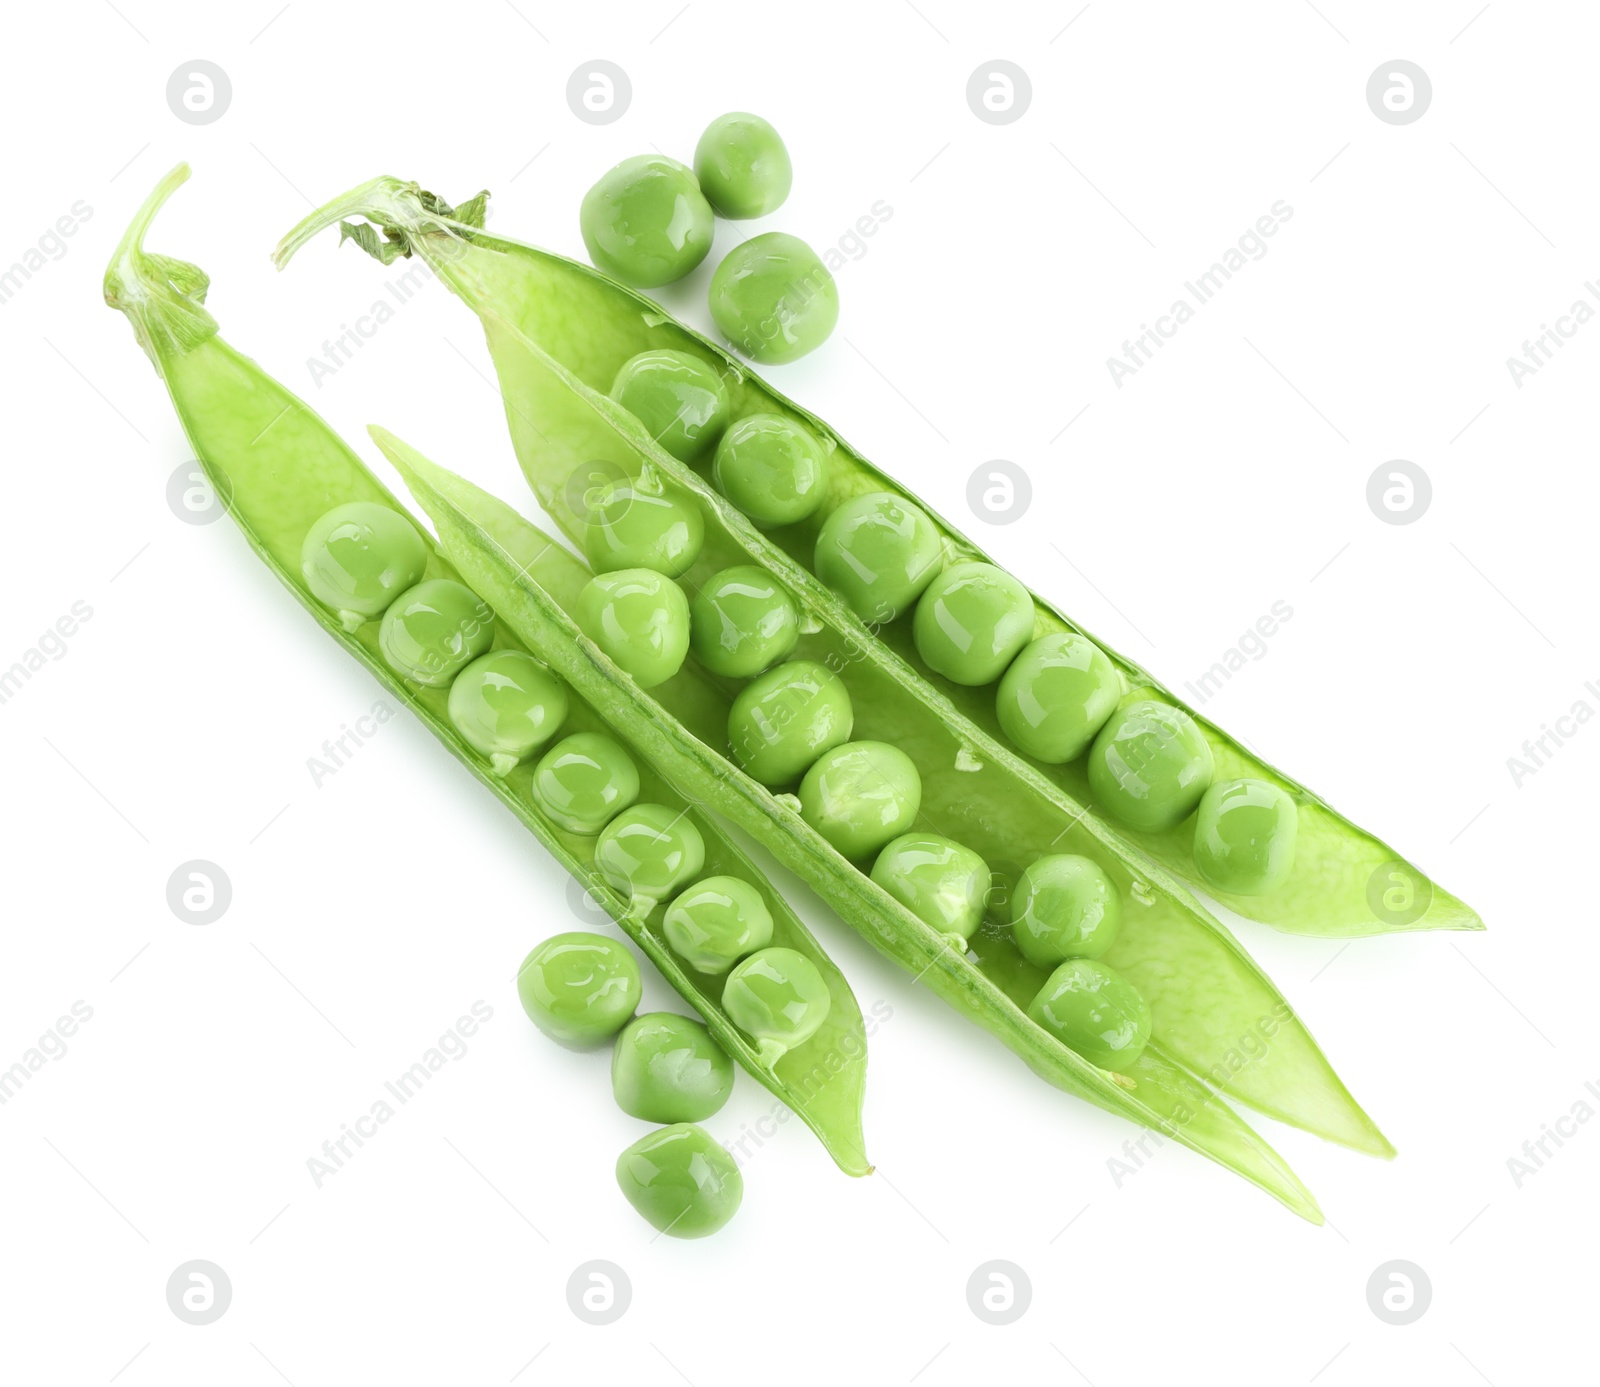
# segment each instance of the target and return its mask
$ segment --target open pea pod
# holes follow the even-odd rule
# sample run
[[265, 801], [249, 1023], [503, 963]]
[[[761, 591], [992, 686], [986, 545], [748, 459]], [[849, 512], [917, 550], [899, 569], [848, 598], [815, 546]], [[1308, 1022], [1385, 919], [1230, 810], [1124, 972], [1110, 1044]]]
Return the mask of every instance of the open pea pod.
[[[517, 404], [517, 384], [501, 357], [522, 358], [515, 334], [570, 375], [579, 387], [603, 397], [625, 360], [647, 350], [672, 349], [708, 362], [728, 386], [732, 421], [756, 412], [777, 413], [804, 424], [830, 449], [830, 496], [814, 517], [763, 536], [747, 525], [728, 527], [743, 540], [749, 561], [761, 562], [791, 586], [809, 579], [817, 532], [828, 511], [854, 495], [887, 491], [913, 501], [930, 514], [951, 562], [986, 558], [974, 543], [859, 455], [824, 422], [785, 398], [721, 347], [677, 321], [656, 303], [587, 266], [481, 229], [485, 193], [458, 210], [398, 179], [379, 177], [314, 212], [284, 238], [276, 254], [280, 265], [321, 228], [351, 216], [365, 216], [372, 225], [343, 224], [344, 233], [384, 261], [416, 252], [483, 318], [496, 356], [518, 454], [541, 501], [566, 529], [561, 499], [574, 459], [571, 449], [547, 448], [541, 415]], [[1218, 781], [1242, 776], [1269, 782], [1286, 792], [1298, 808], [1298, 841], [1293, 872], [1282, 887], [1265, 896], [1236, 896], [1202, 883], [1193, 861], [1191, 820], [1161, 832], [1118, 830], [1180, 880], [1207, 892], [1241, 915], [1295, 933], [1343, 938], [1399, 930], [1483, 928], [1477, 914], [1374, 836], [1350, 823], [1313, 792], [1271, 767], [1186, 704], [1136, 663], [1096, 641], [1112, 660], [1126, 689], [1185, 710], [1202, 726], [1213, 753]], [[995, 715], [993, 688], [967, 688], [945, 679], [922, 662], [913, 642], [909, 615], [870, 632], [840, 603], [835, 615], [862, 640], [877, 638], [941, 698], [938, 706], [957, 709], [982, 755], [1021, 763], [1095, 811], [1084, 758], [1060, 767], [1026, 758], [1006, 740]], [[680, 482], [693, 471], [670, 457], [613, 405], [610, 414], [643, 454]], [[1037, 636], [1069, 630], [1092, 636], [1035, 593]], [[733, 510], [707, 487], [700, 490], [706, 507], [731, 515]]]
[[[1349, 1097], [1294, 1014], [1220, 927], [1208, 928], [1124, 849], [1085, 824], [1071, 829], [1065, 844], [1098, 860], [1131, 901], [1114, 962], [1147, 991], [1155, 1016], [1152, 1042], [1126, 1076], [1113, 1075], [1087, 1062], [1027, 1017], [1023, 1007], [1040, 983], [1006, 933], [990, 930], [977, 942], [973, 961], [850, 864], [800, 817], [789, 798], [776, 796], [724, 759], [705, 739], [727, 715], [728, 693], [692, 667], [646, 693], [582, 633], [570, 613], [589, 574], [581, 561], [496, 498], [431, 462], [391, 435], [376, 429], [373, 435], [433, 522], [447, 555], [507, 625], [685, 793], [709, 803], [808, 881], [851, 927], [962, 1013], [995, 1035], [1051, 1084], [1175, 1139], [1249, 1179], [1306, 1218], [1321, 1222], [1315, 1202], [1284, 1162], [1218, 1095], [1222, 1088], [1288, 1120], [1380, 1155], [1393, 1150]], [[1010, 837], [1030, 834], [1028, 807], [1001, 799], [964, 824], [968, 843], [999, 859]], [[959, 737], [931, 725], [899, 730], [900, 745], [948, 764], [960, 753]], [[937, 827], [960, 800], [959, 786], [923, 800]], [[907, 711], [907, 698], [886, 688], [871, 717], [891, 721]], [[982, 796], [983, 767], [966, 774]]]
[[[530, 800], [531, 761], [500, 775], [460, 737], [447, 712], [448, 690], [411, 683], [392, 671], [379, 652], [377, 619], [350, 629], [307, 588], [300, 566], [301, 543], [313, 523], [335, 505], [372, 501], [406, 512], [339, 436], [306, 404], [219, 338], [215, 321], [203, 305], [208, 278], [196, 266], [144, 251], [142, 238], [163, 202], [189, 175], [182, 164], [164, 178], [134, 220], [106, 272], [105, 301], [129, 316], [141, 344], [162, 377], [195, 455], [253, 548], [328, 633], [395, 695], [522, 823], [616, 921], [705, 1022], [723, 1048], [810, 1127], [842, 1170], [857, 1177], [871, 1173], [860, 1128], [866, 1064], [865, 1024], [848, 982], [764, 874], [736, 847], [718, 823], [644, 763], [640, 764], [641, 799], [686, 812], [705, 839], [705, 875], [732, 875], [759, 891], [773, 919], [773, 943], [802, 952], [827, 981], [832, 1006], [820, 1031], [769, 1067], [721, 1008], [721, 980], [697, 973], [672, 952], [661, 929], [665, 906], [622, 897], [594, 866], [595, 838], [568, 832], [537, 811]], [[563, 732], [612, 732], [606, 721], [574, 690]], [[463, 579], [431, 541], [425, 577]], [[525, 648], [501, 627], [495, 648]]]

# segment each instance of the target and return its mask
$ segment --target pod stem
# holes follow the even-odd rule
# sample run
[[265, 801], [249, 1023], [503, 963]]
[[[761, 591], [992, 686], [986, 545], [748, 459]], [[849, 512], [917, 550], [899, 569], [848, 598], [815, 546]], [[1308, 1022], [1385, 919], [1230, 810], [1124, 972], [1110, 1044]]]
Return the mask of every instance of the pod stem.
[[142, 242], [158, 211], [191, 174], [187, 163], [179, 163], [159, 181], [131, 222], [118, 245], [103, 277], [104, 302], [128, 316], [140, 345], [160, 373], [164, 354], [182, 355], [212, 337], [218, 331], [214, 317], [203, 307], [210, 280], [203, 270], [192, 263], [146, 251]]

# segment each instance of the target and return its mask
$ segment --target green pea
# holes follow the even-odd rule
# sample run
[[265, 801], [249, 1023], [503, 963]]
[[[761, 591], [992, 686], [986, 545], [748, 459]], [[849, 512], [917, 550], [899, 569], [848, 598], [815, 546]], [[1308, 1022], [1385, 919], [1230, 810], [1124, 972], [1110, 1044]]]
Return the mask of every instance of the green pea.
[[1099, 647], [1080, 634], [1070, 632], [1045, 635], [1025, 646], [1001, 678], [996, 700], [996, 716], [1007, 738], [1024, 753], [1048, 764], [1060, 764], [1073, 760], [1085, 750], [1112, 713], [1121, 695], [1121, 680], [1114, 665]]
[[925, 833], [908, 833], [889, 843], [879, 855], [871, 871], [871, 879], [926, 924], [941, 933], [959, 938], [964, 946], [982, 921], [992, 878], [989, 867], [977, 853], [943, 836]]
[[606, 488], [590, 510], [585, 536], [585, 553], [596, 573], [644, 567], [669, 577], [678, 577], [693, 564], [704, 542], [704, 521], [698, 505], [691, 498], [648, 490], [630, 481]]
[[731, 876], [712, 876], [690, 886], [671, 903], [663, 918], [663, 931], [671, 947], [694, 971], [714, 975], [725, 973], [739, 958], [768, 946], [773, 934], [772, 916], [760, 892], [752, 884]]
[[679, 351], [655, 350], [637, 354], [622, 365], [612, 386], [609, 396], [635, 416], [662, 448], [672, 456], [686, 462], [698, 458], [721, 435], [727, 423], [729, 405], [727, 389], [718, 373], [700, 359]]
[[748, 679], [790, 655], [798, 640], [799, 618], [793, 598], [762, 568], [748, 564], [720, 571], [703, 585], [690, 603], [690, 644], [698, 660], [712, 673], [731, 678]]
[[735, 966], [724, 985], [722, 1000], [724, 1009], [737, 1027], [756, 1041], [762, 1061], [769, 1069], [783, 1054], [808, 1040], [824, 1024], [831, 1007], [831, 995], [817, 967], [805, 956], [789, 948], [769, 947], [754, 953]]
[[736, 1212], [743, 1196], [743, 1179], [732, 1157], [700, 1127], [681, 1122], [652, 1132], [626, 1149], [617, 1160], [616, 1179], [626, 1199], [642, 1217], [661, 1233], [684, 1239], [705, 1237], [723, 1228]]
[[921, 804], [921, 781], [915, 766], [906, 754], [890, 744], [874, 741], [845, 742], [820, 756], [805, 774], [799, 789], [802, 817], [844, 857], [857, 858], [876, 852], [890, 840], [907, 831], [915, 820]]
[[724, 1106], [734, 1084], [734, 1063], [703, 1024], [675, 1013], [655, 1012], [636, 1016], [619, 1035], [612, 1056], [611, 1078], [614, 1096], [620, 1108], [630, 1116], [656, 1123], [696, 1122], [712, 1116]]
[[791, 189], [792, 171], [789, 153], [775, 128], [763, 118], [744, 112], [730, 112], [712, 120], [695, 147], [694, 168], [700, 187], [716, 213], [727, 219], [748, 219], [767, 215], [783, 204]]
[[705, 852], [703, 837], [686, 811], [652, 803], [640, 803], [616, 815], [601, 832], [595, 848], [595, 865], [612, 886], [638, 904], [645, 913], [661, 900], [670, 897], [703, 869]]
[[744, 771], [768, 787], [792, 783], [824, 752], [848, 740], [853, 726], [853, 710], [849, 694], [839, 676], [822, 664], [803, 660], [785, 663], [756, 678], [736, 696], [729, 713], [728, 732], [732, 753]]
[[526, 1014], [543, 1032], [560, 1042], [574, 1046], [595, 1046], [609, 1039], [619, 1031], [637, 1007], [642, 989], [639, 967], [631, 952], [616, 940], [589, 932], [571, 932], [554, 935], [537, 945], [524, 959], [517, 976], [517, 991]]
[[590, 580], [579, 594], [574, 615], [579, 627], [642, 688], [651, 688], [674, 676], [680, 669], [689, 648], [690, 618], [688, 601], [674, 580], [644, 567], [603, 573]]
[[913, 636], [919, 655], [936, 672], [963, 686], [982, 686], [997, 680], [1032, 637], [1036, 618], [1030, 593], [1018, 579], [989, 563], [969, 562], [951, 565], [934, 578], [919, 600], [913, 622]]
[[818, 577], [840, 595], [862, 621], [877, 623], [891, 621], [915, 602], [943, 567], [943, 546], [937, 530], [924, 512], [894, 495], [880, 492], [855, 497], [829, 513], [815, 545], [814, 567]]
[[562, 740], [547, 752], [534, 769], [529, 791], [535, 807], [560, 827], [574, 834], [594, 835], [638, 798], [640, 783], [637, 768], [628, 753], [611, 738], [595, 733], [577, 733]]
[[714, 216], [690, 169], [664, 156], [648, 155], [626, 159], [607, 172], [585, 193], [580, 210], [580, 228], [590, 259], [600, 270], [636, 288], [650, 288], [672, 283], [696, 269], [711, 248]]
[[1284, 789], [1257, 779], [1236, 779], [1213, 784], [1202, 797], [1197, 813], [1194, 842], [1194, 862], [1205, 881], [1220, 891], [1245, 896], [1269, 895], [1283, 887], [1292, 873], [1296, 847], [1298, 812], [1295, 802]]
[[1119, 932], [1122, 912], [1120, 895], [1104, 871], [1094, 861], [1078, 855], [1062, 854], [1038, 858], [1022, 874], [1012, 900], [1013, 936], [1020, 951], [1033, 963], [1049, 967], [1073, 957], [1100, 958], [1111, 948]]
[[827, 457], [817, 438], [805, 427], [781, 414], [761, 413], [743, 417], [724, 433], [716, 450], [712, 475], [714, 483], [733, 505], [760, 527], [779, 527], [803, 520], [819, 509], [827, 492]]
[[1133, 1067], [1150, 1039], [1152, 1020], [1149, 1004], [1127, 979], [1111, 967], [1091, 959], [1077, 958], [1060, 963], [1028, 1008], [1027, 1015], [1068, 1047], [1101, 1069], [1125, 1073]]
[[814, 251], [801, 239], [784, 233], [770, 232], [753, 237], [732, 249], [713, 272], [710, 287], [710, 312], [715, 324], [741, 353], [762, 364], [778, 364], [795, 361], [820, 346], [834, 330], [840, 310], [836, 281]]
[[1187, 713], [1156, 700], [1137, 700], [1117, 709], [1098, 734], [1088, 758], [1089, 784], [1100, 805], [1123, 824], [1152, 833], [1174, 827], [1194, 810], [1214, 776], [1214, 757], [1203, 732]]
[[427, 546], [411, 522], [389, 506], [370, 502], [353, 502], [334, 507], [314, 522], [304, 539], [301, 554], [301, 574], [315, 598], [338, 613], [347, 631], [354, 631], [366, 621], [381, 616], [398, 595], [422, 581], [428, 558]]
[[523, 651], [502, 649], [480, 657], [461, 671], [450, 687], [447, 709], [451, 724], [472, 747], [490, 760], [494, 774], [503, 776], [556, 733], [568, 714], [567, 690], [545, 666]]
[[421, 582], [396, 598], [384, 614], [379, 632], [379, 648], [389, 666], [408, 679], [428, 687], [446, 687], [460, 670], [491, 647], [494, 635], [494, 615], [486, 602], [462, 584], [445, 578]]

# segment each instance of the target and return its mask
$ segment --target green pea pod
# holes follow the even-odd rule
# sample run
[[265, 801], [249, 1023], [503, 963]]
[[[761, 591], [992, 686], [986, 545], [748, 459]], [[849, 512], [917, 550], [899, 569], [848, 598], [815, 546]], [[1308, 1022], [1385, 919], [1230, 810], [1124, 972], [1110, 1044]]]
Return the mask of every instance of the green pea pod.
[[[832, 1004], [823, 1028], [769, 1068], [719, 1005], [720, 981], [695, 973], [677, 960], [662, 934], [663, 905], [642, 914], [593, 868], [595, 838], [565, 832], [534, 809], [528, 796], [533, 764], [526, 761], [501, 778], [457, 733], [447, 714], [448, 690], [411, 684], [394, 675], [380, 653], [376, 619], [351, 631], [307, 589], [300, 570], [301, 541], [315, 520], [335, 505], [366, 500], [405, 510], [332, 429], [302, 401], [223, 341], [203, 303], [208, 280], [196, 266], [144, 251], [142, 240], [157, 210], [190, 173], [182, 164], [165, 177], [133, 221], [105, 276], [105, 301], [126, 314], [163, 381], [197, 458], [253, 548], [329, 634], [414, 712], [435, 736], [506, 806], [616, 921], [703, 1019], [722, 1047], [813, 1130], [841, 1169], [854, 1176], [870, 1174], [860, 1125], [867, 1053], [863, 1017], [847, 981], [775, 888], [710, 817], [642, 763], [641, 798], [688, 812], [705, 841], [705, 874], [737, 876], [757, 888], [773, 917], [773, 942], [800, 951], [818, 967], [828, 984]], [[571, 699], [565, 732], [611, 732], [607, 724], [580, 696]], [[430, 543], [426, 577], [460, 579], [438, 548]], [[521, 649], [502, 629], [496, 646]]]
[[[415, 252], [482, 317], [495, 356], [518, 456], [542, 504], [570, 534], [574, 518], [564, 496], [574, 465], [615, 458], [617, 440], [544, 435], [544, 383], [524, 381], [531, 353], [542, 354], [573, 388], [593, 396], [596, 411], [624, 440], [623, 450], [648, 459], [676, 481], [699, 480], [695, 471], [664, 453], [634, 419], [604, 397], [622, 363], [643, 350], [681, 351], [710, 364], [728, 384], [732, 421], [756, 412], [777, 413], [802, 423], [830, 447], [830, 501], [813, 517], [769, 536], [760, 534], [707, 486], [691, 488], [746, 552], [740, 562], [759, 561], [792, 587], [820, 587], [810, 570], [817, 531], [828, 509], [856, 494], [889, 491], [927, 507], [861, 457], [825, 423], [779, 394], [721, 347], [676, 321], [653, 301], [583, 265], [483, 230], [484, 193], [457, 210], [397, 179], [379, 177], [314, 212], [284, 238], [275, 255], [280, 267], [316, 231], [350, 216], [365, 216], [371, 224], [342, 223], [343, 234], [386, 262]], [[1476, 913], [1371, 834], [1353, 825], [1309, 790], [1271, 767], [1183, 702], [1140, 666], [1097, 641], [1112, 659], [1126, 688], [1186, 710], [1204, 727], [1215, 757], [1217, 781], [1246, 776], [1279, 785], [1299, 807], [1295, 869], [1285, 885], [1268, 896], [1234, 896], [1204, 885], [1194, 867], [1189, 823], [1159, 832], [1118, 830], [1180, 880], [1205, 891], [1241, 915], [1290, 932], [1338, 938], [1419, 929], [1482, 929]], [[964, 688], [935, 673], [918, 657], [908, 621], [869, 631], [839, 602], [829, 602], [829, 618], [860, 640], [880, 639], [944, 716], [956, 715], [977, 755], [1027, 769], [1094, 811], [1095, 804], [1083, 761], [1055, 767], [1026, 759], [1005, 741], [995, 714], [993, 688]], [[986, 558], [974, 544], [930, 510], [951, 562]], [[1084, 630], [1036, 594], [1037, 634]]]
[[[1376, 1154], [1392, 1155], [1392, 1148], [1351, 1099], [1291, 1010], [1221, 927], [1207, 924], [1098, 826], [1086, 821], [1070, 831], [1063, 847], [1095, 856], [1130, 899], [1123, 944], [1110, 956], [1148, 995], [1157, 1018], [1153, 1041], [1127, 1076], [1111, 1076], [1063, 1046], [1025, 1015], [1024, 1007], [1044, 975], [1023, 960], [1005, 932], [991, 930], [975, 942], [976, 964], [835, 852], [786, 802], [742, 773], [707, 744], [708, 728], [727, 718], [728, 694], [692, 669], [645, 693], [584, 635], [570, 615], [589, 573], [581, 561], [495, 498], [434, 464], [390, 434], [374, 428], [374, 437], [433, 521], [442, 545], [466, 580], [535, 653], [559, 671], [625, 738], [689, 795], [702, 797], [810, 883], [851, 927], [962, 1013], [996, 1036], [1050, 1083], [1186, 1144], [1262, 1187], [1305, 1218], [1321, 1222], [1315, 1201], [1278, 1155], [1222, 1101], [1217, 1090], [1229, 1091], [1280, 1117]], [[1008, 835], [1027, 832], [1028, 805], [1018, 805], [1014, 823], [1002, 812], [986, 824], [977, 848], [997, 855]], [[947, 761], [958, 753], [958, 738], [922, 733], [916, 751]], [[905, 710], [903, 697], [877, 714], [892, 719]]]

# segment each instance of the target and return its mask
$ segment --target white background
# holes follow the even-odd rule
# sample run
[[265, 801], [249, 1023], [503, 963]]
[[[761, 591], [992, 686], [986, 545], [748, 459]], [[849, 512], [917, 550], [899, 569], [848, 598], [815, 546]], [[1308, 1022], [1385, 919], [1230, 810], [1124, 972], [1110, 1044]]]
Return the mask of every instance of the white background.
[[[94, 616], [0, 712], [6, 794], [0, 1067], [16, 1061], [78, 999], [94, 1016], [0, 1111], [2, 1377], [19, 1383], [670, 1382], [974, 1382], [1526, 1383], [1590, 1370], [1598, 1123], [1581, 1126], [1519, 1189], [1506, 1162], [1599, 1085], [1592, 872], [1600, 730], [1591, 723], [1517, 789], [1505, 762], [1600, 677], [1593, 613], [1595, 325], [1517, 389], [1504, 363], [1599, 277], [1593, 62], [1600, 22], [1589, 7], [1281, 1], [1241, 5], [687, 4], [202, 4], [84, 0], [8, 11], [6, 266], [81, 198], [93, 216], [0, 310], [7, 453], [2, 667], [81, 599]], [[603, 1054], [576, 1056], [545, 1043], [519, 1013], [511, 976], [535, 940], [574, 925], [562, 872], [416, 723], [399, 717], [317, 789], [305, 763], [379, 694], [252, 557], [231, 524], [180, 524], [165, 489], [187, 452], [162, 390], [98, 283], [117, 236], [155, 178], [181, 158], [196, 170], [149, 240], [208, 269], [223, 333], [305, 397], [381, 468], [362, 430], [380, 420], [446, 464], [524, 503], [475, 321], [432, 285], [319, 389], [305, 363], [382, 294], [387, 271], [326, 237], [279, 277], [267, 252], [309, 206], [382, 171], [416, 179], [453, 201], [490, 187], [497, 230], [576, 254], [581, 193], [615, 160], [655, 148], [685, 159], [711, 116], [744, 107], [772, 119], [794, 155], [794, 195], [765, 225], [833, 246], [881, 199], [893, 214], [838, 275], [844, 314], [827, 349], [770, 375], [1091, 628], [1177, 686], [1198, 676], [1279, 599], [1294, 617], [1206, 709], [1479, 908], [1490, 932], [1327, 942], [1238, 927], [1402, 1154], [1384, 1165], [1257, 1119], [1321, 1199], [1330, 1225], [1316, 1230], [1216, 1166], [1169, 1146], [1118, 1187], [1107, 1165], [1136, 1130], [1054, 1091], [866, 948], [796, 884], [795, 897], [870, 1008], [893, 1012], [873, 1038], [866, 1132], [880, 1175], [851, 1182], [792, 1121], [747, 1162], [745, 1207], [721, 1237], [656, 1242], [613, 1186], [614, 1155], [645, 1129], [614, 1108]], [[319, 1190], [305, 1163], [480, 998], [495, 1011], [467, 1051]], [[1255, 261], [1120, 390], [1104, 362], [1281, 198], [1294, 214]], [[966, 478], [997, 456], [1029, 472], [1034, 508], [1003, 532], [968, 516]], [[600, 56], [631, 74], [632, 107], [612, 126], [581, 124], [565, 104], [568, 74]], [[1385, 125], [1365, 104], [1368, 75], [1397, 56], [1427, 70], [1435, 96], [1419, 122]], [[166, 1307], [167, 1276], [194, 1257], [226, 1269], [234, 1300], [219, 1322], [193, 1328]], [[626, 1269], [634, 1300], [609, 1328], [580, 1323], [565, 1299], [572, 1269], [600, 1257]], [[1434, 501], [1417, 524], [1380, 524], [1364, 499], [1369, 475], [1398, 457], [1428, 472]], [[200, 857], [227, 871], [234, 900], [213, 926], [182, 924], [165, 903], [173, 868]], [[1033, 1305], [1010, 1327], [983, 1324], [966, 1307], [968, 1275], [994, 1257], [1025, 1269]], [[1033, 104], [1013, 125], [982, 124], [965, 103], [968, 75], [998, 57], [1030, 74]], [[165, 103], [168, 75], [198, 57], [229, 73], [233, 103], [213, 125], [182, 124]], [[1368, 1277], [1396, 1257], [1425, 1269], [1433, 1301], [1420, 1321], [1395, 1328], [1368, 1309]], [[710, 1129], [729, 1142], [770, 1111], [770, 1098], [747, 1079]], [[721, 223], [714, 257], [666, 301], [702, 326], [707, 274], [737, 232]]]

